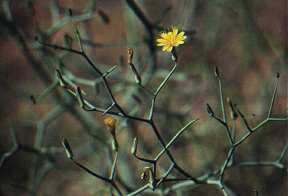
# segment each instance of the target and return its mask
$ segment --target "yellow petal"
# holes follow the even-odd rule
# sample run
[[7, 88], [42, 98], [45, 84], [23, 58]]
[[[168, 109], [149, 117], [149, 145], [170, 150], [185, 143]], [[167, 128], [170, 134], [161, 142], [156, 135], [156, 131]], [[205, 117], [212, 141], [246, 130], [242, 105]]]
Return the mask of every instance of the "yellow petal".
[[158, 41], [157, 42], [163, 43], [166, 42], [168, 42], [164, 39], [160, 38], [156, 40]]
[[184, 43], [184, 41], [178, 41], [173, 45], [177, 47], [178, 46]]
[[157, 46], [165, 46], [167, 44], [165, 43], [158, 43]]
[[167, 35], [167, 33], [163, 32], [160, 34], [160, 37], [164, 38], [164, 40]]
[[171, 46], [169, 47], [168, 47], [167, 51], [170, 52], [172, 51], [173, 47]]
[[175, 41], [177, 43], [179, 44], [177, 45], [182, 44], [183, 44], [185, 39], [186, 39], [186, 36], [180, 36], [178, 35]]
[[183, 31], [179, 33], [178, 36], [182, 36], [180, 37], [184, 36], [185, 32], [184, 33]]
[[186, 40], [182, 37], [177, 37], [175, 40], [177, 42]]
[[176, 36], [178, 32], [178, 29], [174, 27], [173, 29], [172, 27], [172, 32], [174, 36]]
[[162, 50], [164, 51], [168, 51], [169, 46], [165, 45], [166, 46], [163, 46]]
[[186, 36], [180, 36], [180, 34], [178, 34], [176, 40], [185, 40], [186, 38]]

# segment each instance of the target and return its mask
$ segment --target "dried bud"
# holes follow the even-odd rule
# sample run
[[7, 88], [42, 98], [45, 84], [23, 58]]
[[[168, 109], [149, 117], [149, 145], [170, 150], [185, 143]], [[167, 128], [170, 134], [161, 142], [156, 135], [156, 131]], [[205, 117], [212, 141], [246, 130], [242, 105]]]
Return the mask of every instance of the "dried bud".
[[219, 71], [217, 65], [216, 67], [215, 65], [214, 70], [215, 77], [219, 77], [220, 76]]
[[107, 116], [109, 117], [104, 118], [104, 123], [106, 127], [110, 132], [113, 137], [115, 137], [115, 133], [117, 120], [114, 118], [110, 116]]
[[132, 63], [133, 59], [133, 50], [132, 48], [128, 48], [127, 52], [128, 56], [127, 57], [127, 61], [131, 69], [134, 74], [135, 80], [137, 84], [141, 84], [141, 77], [136, 68], [134, 64]]
[[71, 148], [69, 144], [67, 139], [65, 137], [62, 142], [62, 144], [65, 150], [66, 154], [69, 159], [73, 159], [73, 153]]
[[211, 117], [214, 116], [214, 113], [212, 109], [208, 103], [207, 102], [206, 107], [209, 117], [210, 115]]
[[128, 64], [132, 64], [133, 58], [133, 49], [132, 48], [128, 48], [127, 53], [128, 54], [127, 59]]
[[131, 154], [134, 155], [136, 154], [137, 150], [138, 140], [136, 136], [133, 140], [133, 143], [131, 149]]
[[143, 180], [144, 182], [148, 182], [147, 181], [151, 184], [153, 184], [153, 172], [151, 167], [145, 167], [144, 166], [143, 171], [141, 174], [141, 180]]
[[280, 78], [280, 73], [278, 71], [276, 77], [279, 78]]

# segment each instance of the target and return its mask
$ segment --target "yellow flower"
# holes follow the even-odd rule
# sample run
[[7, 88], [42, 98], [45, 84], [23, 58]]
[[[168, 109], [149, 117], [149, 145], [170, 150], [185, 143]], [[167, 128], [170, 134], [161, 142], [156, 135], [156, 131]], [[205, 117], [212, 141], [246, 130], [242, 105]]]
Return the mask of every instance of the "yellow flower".
[[174, 47], [178, 47], [179, 45], [183, 44], [185, 40], [187, 37], [185, 36], [185, 32], [181, 31], [182, 32], [178, 33], [179, 30], [175, 27], [171, 29], [173, 30], [168, 32], [163, 32], [160, 34], [160, 38], [157, 39], [157, 46], [162, 46], [162, 50], [167, 52], [171, 52]]

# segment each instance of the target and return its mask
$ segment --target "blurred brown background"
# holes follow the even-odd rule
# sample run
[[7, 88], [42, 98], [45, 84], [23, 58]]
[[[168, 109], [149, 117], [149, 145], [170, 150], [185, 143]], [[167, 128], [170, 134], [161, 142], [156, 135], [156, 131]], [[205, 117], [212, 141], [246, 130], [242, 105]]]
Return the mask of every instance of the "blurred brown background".
[[[116, 97], [125, 110], [139, 116], [147, 116], [150, 99], [134, 82], [132, 73], [127, 65], [126, 52], [128, 46], [134, 49], [134, 63], [145, 78], [146, 87], [154, 91], [171, 68], [171, 56], [160, 49], [149, 46], [149, 34], [139, 19], [124, 0], [98, 0], [94, 1], [72, 0], [21, 0], [1, 0], [0, 47], [0, 156], [12, 147], [11, 129], [15, 130], [18, 140], [25, 150], [21, 150], [6, 160], [0, 169], [0, 194], [5, 196], [22, 195], [108, 195], [106, 185], [77, 168], [67, 159], [61, 146], [62, 137], [68, 138], [79, 161], [98, 173], [107, 174], [111, 164], [107, 151], [99, 139], [105, 143], [109, 142], [109, 134], [104, 128], [101, 114], [94, 112], [84, 112], [62, 88], [58, 88], [33, 105], [30, 99], [30, 95], [37, 97], [51, 85], [60, 62], [76, 76], [91, 80], [96, 77], [83, 58], [74, 54], [40, 47], [34, 39], [35, 35], [42, 36], [44, 42], [63, 45], [65, 35], [71, 38], [76, 27], [80, 30], [87, 53], [103, 72], [115, 65], [119, 67], [108, 79]], [[196, 176], [219, 167], [225, 159], [228, 141], [223, 128], [206, 114], [205, 104], [209, 103], [220, 116], [218, 85], [213, 73], [214, 65], [218, 67], [223, 77], [224, 96], [232, 99], [246, 116], [248, 121], [254, 126], [266, 117], [275, 84], [277, 71], [281, 74], [273, 115], [277, 117], [287, 116], [288, 52], [288, 13], [287, 0], [272, 1], [268, 0], [166, 0], [136, 0], [148, 19], [168, 29], [172, 26], [188, 31], [197, 31], [189, 36], [187, 43], [177, 49], [179, 65], [175, 73], [159, 96], [156, 114], [157, 124], [166, 142], [188, 121], [197, 118], [201, 119], [192, 128], [179, 138], [171, 149], [180, 165]], [[117, 168], [118, 175], [123, 177], [123, 181], [132, 187], [143, 185], [140, 179], [140, 173], [145, 164], [133, 159], [129, 152], [133, 137], [138, 134], [143, 147], [139, 152], [152, 157], [161, 149], [154, 135], [148, 126], [118, 118], [117, 136], [119, 140], [122, 157]], [[273, 167], [250, 167], [227, 170], [224, 181], [238, 195], [255, 195], [254, 190], [258, 190], [260, 195], [284, 196], [288, 190], [287, 172]], [[287, 142], [287, 121], [270, 123], [242, 144], [236, 153], [236, 160], [266, 161], [275, 160]], [[104, 87], [100, 86], [100, 92], [94, 88], [83, 86], [88, 98], [104, 109], [110, 104]], [[223, 195], [218, 189], [212, 186], [204, 185], [190, 191], [185, 191], [182, 195]], [[237, 123], [237, 136], [244, 134], [244, 126], [238, 118]], [[72, 17], [83, 16], [69, 21], [69, 7], [72, 11]], [[167, 168], [167, 159], [163, 159], [162, 166]], [[155, 30], [153, 34], [157, 37], [159, 31]], [[72, 46], [78, 48], [77, 44], [74, 40]], [[52, 155], [53, 165], [49, 162]]]

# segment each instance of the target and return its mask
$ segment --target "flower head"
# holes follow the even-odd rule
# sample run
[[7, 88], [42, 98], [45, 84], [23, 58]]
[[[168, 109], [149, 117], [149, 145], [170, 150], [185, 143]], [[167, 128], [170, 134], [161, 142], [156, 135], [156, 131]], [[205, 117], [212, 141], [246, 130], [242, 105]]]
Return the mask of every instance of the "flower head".
[[163, 32], [160, 34], [160, 38], [157, 39], [157, 46], [162, 46], [162, 50], [167, 52], [171, 52], [174, 47], [178, 47], [179, 45], [183, 44], [185, 40], [187, 37], [185, 36], [185, 32], [181, 31], [180, 33], [179, 30], [173, 26], [172, 31], [167, 32]]

